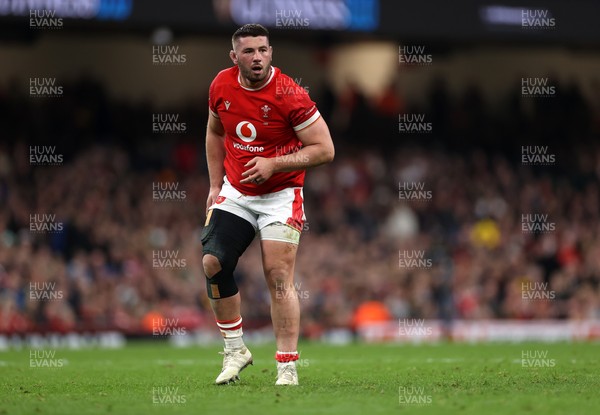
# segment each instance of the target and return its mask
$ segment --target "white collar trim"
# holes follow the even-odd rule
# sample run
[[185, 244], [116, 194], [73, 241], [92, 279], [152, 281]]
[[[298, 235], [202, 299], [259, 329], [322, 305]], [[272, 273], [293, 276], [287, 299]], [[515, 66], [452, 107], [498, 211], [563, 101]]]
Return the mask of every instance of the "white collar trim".
[[270, 73], [271, 72], [268, 79], [266, 83], [265, 83], [261, 86], [257, 88], [252, 88], [246, 87], [242, 85], [241, 78], [241, 71], [238, 75], [238, 82], [241, 87], [246, 90], [251, 91], [257, 91], [267, 86], [271, 81], [274, 76], [275, 72], [275, 69], [272, 65], [270, 69]]

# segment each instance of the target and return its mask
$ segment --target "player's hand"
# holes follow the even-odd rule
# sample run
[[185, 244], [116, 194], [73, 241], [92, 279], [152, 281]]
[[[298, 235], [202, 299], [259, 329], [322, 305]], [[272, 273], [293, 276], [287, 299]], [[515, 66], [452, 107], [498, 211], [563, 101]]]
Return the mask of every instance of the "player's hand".
[[250, 168], [241, 174], [244, 178], [239, 182], [244, 184], [251, 183], [258, 185], [262, 184], [272, 176], [274, 172], [274, 160], [270, 158], [256, 157], [246, 163], [244, 167]]
[[212, 206], [215, 202], [221, 190], [221, 188], [214, 187], [211, 187], [208, 194], [206, 206], [206, 212], [204, 213], [208, 214], [208, 210], [210, 206]]

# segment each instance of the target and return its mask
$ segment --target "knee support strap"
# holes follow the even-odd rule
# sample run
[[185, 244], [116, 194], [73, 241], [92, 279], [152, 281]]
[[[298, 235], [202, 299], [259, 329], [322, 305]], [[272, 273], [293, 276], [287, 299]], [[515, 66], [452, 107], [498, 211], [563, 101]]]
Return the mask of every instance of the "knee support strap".
[[207, 220], [201, 235], [201, 240], [203, 247], [203, 255], [210, 254], [217, 258], [221, 266], [221, 270], [213, 276], [207, 278], [207, 290], [209, 298], [213, 299], [226, 298], [234, 295], [239, 291], [234, 279], [233, 273], [240, 257], [254, 239], [256, 232], [253, 226], [247, 221], [229, 212], [218, 209], [211, 209], [208, 214]]
[[278, 222], [269, 224], [260, 230], [260, 236], [261, 240], [269, 240], [281, 242], [285, 242], [293, 244], [298, 245], [299, 243], [301, 232], [295, 228], [289, 225]]

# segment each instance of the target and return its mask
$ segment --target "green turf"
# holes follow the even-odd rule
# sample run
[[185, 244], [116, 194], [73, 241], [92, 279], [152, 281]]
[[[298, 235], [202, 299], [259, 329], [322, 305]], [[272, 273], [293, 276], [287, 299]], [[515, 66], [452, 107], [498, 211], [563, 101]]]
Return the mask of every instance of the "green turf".
[[[301, 345], [300, 387], [275, 387], [274, 346], [250, 346], [256, 363], [244, 371], [238, 385], [214, 386], [213, 382], [220, 369], [219, 347], [175, 349], [163, 343], [143, 343], [116, 350], [55, 350], [54, 359], [65, 359], [61, 368], [31, 367], [29, 350], [0, 352], [0, 414], [212, 414], [362, 414], [595, 414], [600, 413], [600, 345], [587, 343], [571, 344], [519, 344], [368, 345], [334, 346], [313, 343]], [[545, 358], [529, 362], [534, 365], [551, 365], [555, 367], [522, 367], [522, 351], [546, 354]], [[161, 400], [173, 403], [153, 403]]]

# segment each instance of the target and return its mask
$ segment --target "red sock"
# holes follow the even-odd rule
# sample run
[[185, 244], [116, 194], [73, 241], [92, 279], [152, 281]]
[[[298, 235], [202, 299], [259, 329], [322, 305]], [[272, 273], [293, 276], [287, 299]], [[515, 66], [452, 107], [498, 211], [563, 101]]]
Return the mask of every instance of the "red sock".
[[280, 363], [285, 363], [295, 361], [299, 359], [299, 355], [297, 351], [291, 352], [283, 352], [277, 351], [275, 357], [276, 361]]

